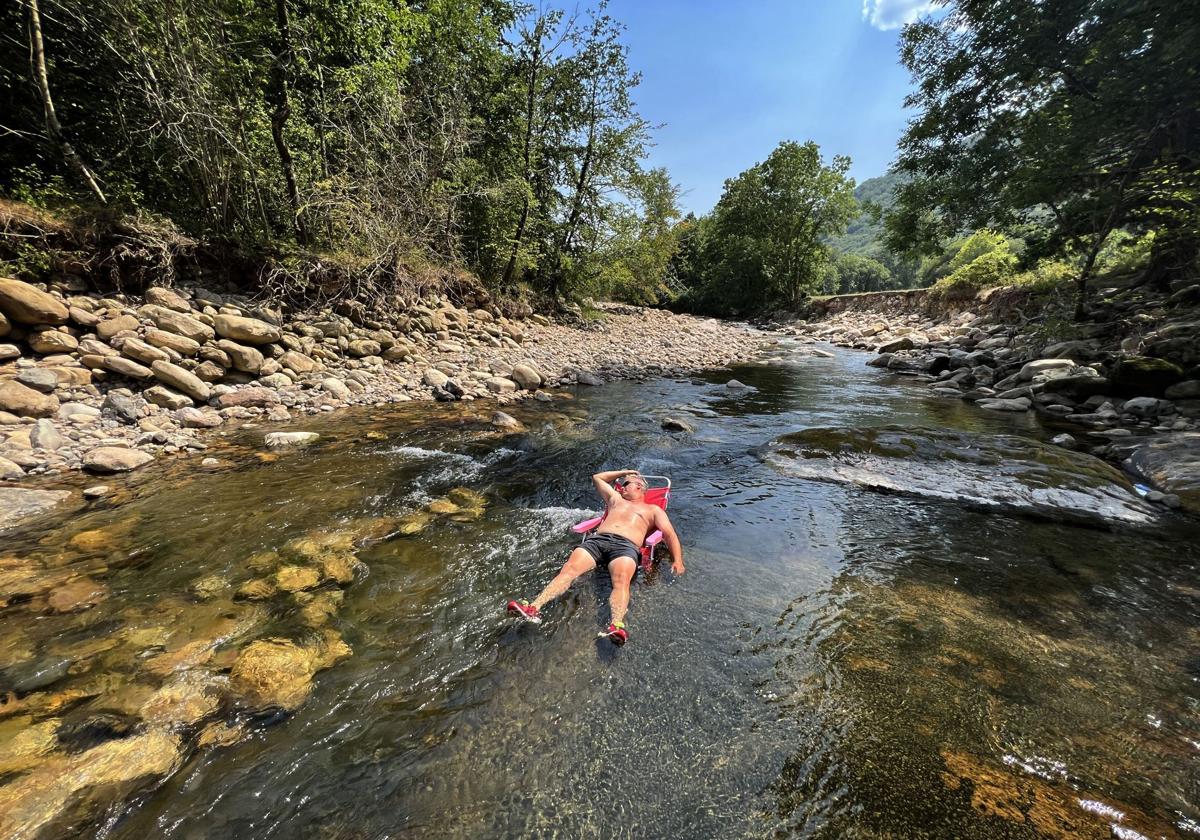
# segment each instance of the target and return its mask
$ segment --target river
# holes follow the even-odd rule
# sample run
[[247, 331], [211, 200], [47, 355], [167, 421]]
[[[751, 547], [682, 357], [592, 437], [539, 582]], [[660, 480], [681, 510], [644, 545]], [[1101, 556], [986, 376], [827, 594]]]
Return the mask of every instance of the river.
[[[6, 549], [74, 563], [61, 549], [82, 529], [106, 533], [105, 556], [136, 559], [90, 570], [108, 596], [88, 611], [38, 615], [18, 605], [0, 613], [0, 644], [22, 645], [35, 664], [70, 654], [74, 664], [52, 690], [106, 680], [112, 693], [146, 682], [146, 659], [235, 607], [230, 593], [194, 597], [196, 580], [233, 588], [254, 576], [252, 557], [310, 532], [354, 534], [362, 567], [329, 621], [354, 654], [317, 674], [311, 696], [292, 714], [246, 714], [226, 700], [217, 715], [245, 725], [233, 745], [195, 749], [164, 782], [89, 817], [84, 833], [111, 838], [654, 837], [1200, 837], [1200, 547], [1194, 522], [1170, 513], [1139, 527], [1091, 527], [914, 493], [886, 492], [792, 475], [763, 457], [763, 447], [786, 433], [809, 428], [931, 427], [1039, 441], [1050, 436], [1031, 415], [991, 414], [864, 365], [863, 354], [841, 350], [821, 359], [784, 344], [765, 362], [681, 379], [615, 383], [511, 410], [528, 431], [502, 435], [490, 428], [484, 406], [425, 404], [337, 414], [294, 425], [323, 435], [309, 449], [262, 458], [262, 429], [235, 433], [210, 451], [223, 466], [149, 468], [109, 502], [68, 521], [44, 521], [9, 538]], [[633, 585], [629, 644], [619, 649], [594, 638], [608, 620], [606, 575], [584, 577], [534, 628], [504, 617], [508, 597], [533, 597], [576, 541], [568, 527], [597, 508], [588, 475], [626, 466], [673, 477], [671, 515], [685, 546], [688, 574], [676, 580], [665, 563]], [[141, 725], [111, 710], [102, 695], [61, 712], [76, 751]], [[395, 536], [393, 524], [458, 486], [483, 494], [483, 515], [430, 518], [419, 533]], [[304, 637], [297, 600], [279, 596], [258, 603], [250, 636]], [[131, 626], [181, 635], [104, 647]], [[670, 435], [659, 428], [663, 415], [687, 418], [695, 433]], [[221, 649], [204, 668], [229, 668]], [[732, 375], [750, 388], [725, 388]]]

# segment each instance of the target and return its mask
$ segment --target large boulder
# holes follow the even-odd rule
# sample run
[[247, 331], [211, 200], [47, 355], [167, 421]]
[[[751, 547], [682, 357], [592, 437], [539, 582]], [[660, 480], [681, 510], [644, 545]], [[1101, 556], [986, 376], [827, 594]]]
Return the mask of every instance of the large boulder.
[[84, 468], [92, 472], [103, 474], [126, 472], [139, 468], [153, 461], [153, 456], [140, 450], [114, 446], [97, 447], [84, 454], [83, 463]]
[[4, 313], [0, 310], [0, 338], [2, 338], [9, 335], [12, 329], [10, 321]]
[[49, 324], [60, 325], [65, 323], [69, 316], [69, 309], [64, 303], [55, 297], [27, 283], [11, 278], [0, 277], [0, 310], [13, 322], [29, 325]]
[[0, 382], [0, 410], [22, 417], [50, 417], [57, 411], [60, 402], [53, 395], [45, 394], [14, 381]]
[[194, 374], [172, 363], [161, 361], [157, 361], [152, 364], [151, 368], [155, 377], [166, 385], [199, 401], [203, 402], [209, 399], [211, 392], [209, 385]]
[[1132, 356], [1120, 359], [1114, 367], [1111, 375], [1112, 393], [1122, 397], [1145, 396], [1161, 397], [1170, 386], [1184, 380], [1184, 372], [1178, 365], [1163, 359], [1139, 356]]
[[257, 319], [247, 317], [225, 314], [219, 314], [214, 317], [214, 326], [218, 335], [226, 339], [246, 344], [257, 345], [267, 344], [279, 341], [282, 335], [280, 328]]
[[813, 428], [781, 436], [758, 450], [761, 458], [778, 470], [799, 478], [849, 484], [890, 494], [902, 494], [970, 508], [1099, 526], [1151, 524], [1159, 513], [1140, 498], [1121, 471], [1091, 455], [1071, 451], [1018, 436], [981, 434], [943, 429], [887, 426], [871, 428]]
[[503, 377], [490, 377], [484, 382], [489, 391], [499, 394], [508, 394], [517, 391], [517, 384], [511, 380]]

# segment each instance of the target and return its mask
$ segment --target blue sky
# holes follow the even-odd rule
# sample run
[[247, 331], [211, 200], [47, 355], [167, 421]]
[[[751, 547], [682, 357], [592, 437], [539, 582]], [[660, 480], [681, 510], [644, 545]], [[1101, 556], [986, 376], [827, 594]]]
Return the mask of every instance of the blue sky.
[[930, 8], [926, 0], [857, 0], [612, 0], [609, 13], [626, 24], [631, 66], [643, 72], [643, 81], [635, 93], [641, 113], [653, 123], [666, 123], [656, 134], [649, 164], [666, 167], [684, 190], [683, 208], [699, 213], [707, 212], [719, 198], [724, 180], [765, 158], [782, 139], [816, 140], [826, 158], [839, 153], [852, 157], [851, 174], [860, 181], [886, 172], [907, 118], [901, 103], [909, 88], [908, 72], [898, 63], [897, 42], [900, 26]]

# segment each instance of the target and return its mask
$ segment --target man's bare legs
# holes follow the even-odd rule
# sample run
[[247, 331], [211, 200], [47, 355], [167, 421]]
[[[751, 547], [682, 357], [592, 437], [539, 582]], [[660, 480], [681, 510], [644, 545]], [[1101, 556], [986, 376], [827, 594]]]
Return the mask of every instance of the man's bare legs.
[[[532, 606], [540, 610], [546, 603], [564, 593], [577, 577], [595, 568], [596, 564], [590, 553], [581, 548], [576, 548], [569, 556], [558, 574], [532, 602]], [[626, 584], [625, 602], [628, 603], [628, 584]]]
[[618, 557], [609, 562], [609, 570], [613, 586], [610, 598], [611, 620], [613, 624], [620, 625], [623, 621], [628, 608], [630, 597], [630, 584], [636, 572], [637, 564], [633, 559], [626, 557]]

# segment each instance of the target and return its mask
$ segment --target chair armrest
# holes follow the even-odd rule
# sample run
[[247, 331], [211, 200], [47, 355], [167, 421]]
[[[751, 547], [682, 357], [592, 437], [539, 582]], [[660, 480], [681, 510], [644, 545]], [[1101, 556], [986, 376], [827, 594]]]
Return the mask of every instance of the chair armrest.
[[572, 529], [575, 533], [584, 533], [598, 526], [602, 521], [604, 517], [597, 517], [592, 519], [581, 522], [573, 526]]
[[656, 530], [646, 538], [645, 545], [652, 547], [657, 545], [663, 538], [663, 532]]

